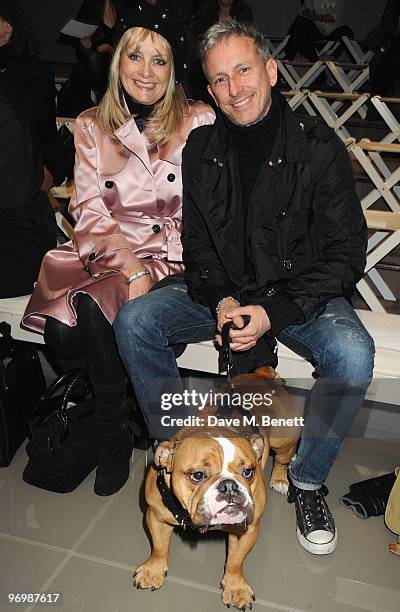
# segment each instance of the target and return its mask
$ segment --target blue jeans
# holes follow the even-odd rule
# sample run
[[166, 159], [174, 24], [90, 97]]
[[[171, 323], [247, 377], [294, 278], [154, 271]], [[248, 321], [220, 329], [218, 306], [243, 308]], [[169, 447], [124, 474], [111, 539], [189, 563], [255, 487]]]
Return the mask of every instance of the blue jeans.
[[[289, 468], [291, 478], [295, 485], [308, 489], [317, 489], [324, 482], [337, 455], [341, 442], [347, 433], [361, 405], [372, 377], [374, 358], [374, 343], [353, 309], [344, 298], [335, 298], [328, 303], [323, 313], [300, 325], [287, 326], [278, 336], [278, 340], [313, 364], [317, 379], [310, 393], [308, 411], [297, 454]], [[168, 389], [178, 393], [182, 393], [182, 385], [173, 350], [174, 345], [210, 340], [215, 338], [215, 323], [209, 309], [193, 302], [187, 294], [186, 285], [171, 285], [153, 291], [124, 305], [115, 320], [114, 328], [120, 353], [131, 380], [144, 415], [149, 414], [152, 408], [150, 398], [155, 398], [155, 381], [168, 381]]]

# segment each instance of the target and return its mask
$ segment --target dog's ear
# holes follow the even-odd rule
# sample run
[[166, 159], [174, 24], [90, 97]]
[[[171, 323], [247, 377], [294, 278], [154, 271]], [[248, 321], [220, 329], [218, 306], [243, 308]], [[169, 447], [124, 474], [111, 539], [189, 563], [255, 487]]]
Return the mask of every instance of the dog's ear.
[[271, 366], [260, 367], [255, 369], [255, 371], [250, 375], [256, 378], [271, 379], [277, 384], [284, 385], [286, 381], [279, 376], [275, 369]]
[[172, 440], [168, 440], [159, 444], [156, 449], [154, 461], [156, 466], [163, 468], [169, 473], [173, 471], [174, 454], [175, 444]]
[[265, 366], [257, 368], [256, 368], [253, 373], [255, 377], [272, 379], [276, 378], [277, 374], [275, 370], [276, 369], [271, 366]]
[[250, 443], [252, 447], [254, 453], [256, 457], [257, 461], [262, 457], [264, 449], [264, 439], [260, 436], [252, 436], [250, 439]]

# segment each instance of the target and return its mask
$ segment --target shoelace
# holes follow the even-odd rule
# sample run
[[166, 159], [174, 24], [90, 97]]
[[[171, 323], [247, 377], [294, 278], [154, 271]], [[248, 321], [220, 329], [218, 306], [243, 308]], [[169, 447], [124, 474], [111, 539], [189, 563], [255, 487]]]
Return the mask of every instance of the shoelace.
[[316, 530], [321, 526], [328, 529], [331, 529], [331, 520], [327, 513], [327, 509], [324, 497], [328, 494], [328, 489], [324, 484], [319, 490], [312, 491], [297, 489], [296, 493], [296, 497], [301, 507], [307, 529], [310, 530], [311, 528]]

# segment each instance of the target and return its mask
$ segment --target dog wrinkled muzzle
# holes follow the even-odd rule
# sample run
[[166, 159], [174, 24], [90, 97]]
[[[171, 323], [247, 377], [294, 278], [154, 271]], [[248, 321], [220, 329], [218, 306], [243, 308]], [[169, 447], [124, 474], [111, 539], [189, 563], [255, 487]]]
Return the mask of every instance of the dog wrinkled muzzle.
[[230, 525], [246, 523], [246, 526], [252, 522], [254, 517], [253, 502], [248, 492], [242, 484], [232, 478], [222, 478], [206, 492], [198, 508], [197, 513], [200, 523], [207, 526], [218, 525]]

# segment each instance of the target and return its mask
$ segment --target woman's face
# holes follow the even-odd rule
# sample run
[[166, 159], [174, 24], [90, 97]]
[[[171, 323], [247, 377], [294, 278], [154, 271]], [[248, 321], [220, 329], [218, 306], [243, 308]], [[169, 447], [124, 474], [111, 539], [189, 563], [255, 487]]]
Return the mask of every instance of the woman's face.
[[5, 45], [9, 42], [12, 35], [13, 29], [11, 25], [1, 17], [0, 18], [0, 47]]
[[153, 42], [151, 34], [149, 34], [138, 47], [133, 35], [130, 43], [121, 56], [120, 71], [120, 78], [124, 88], [134, 101], [146, 105], [151, 105], [159, 101], [166, 93], [170, 79], [171, 71], [171, 61], [162, 45]]

